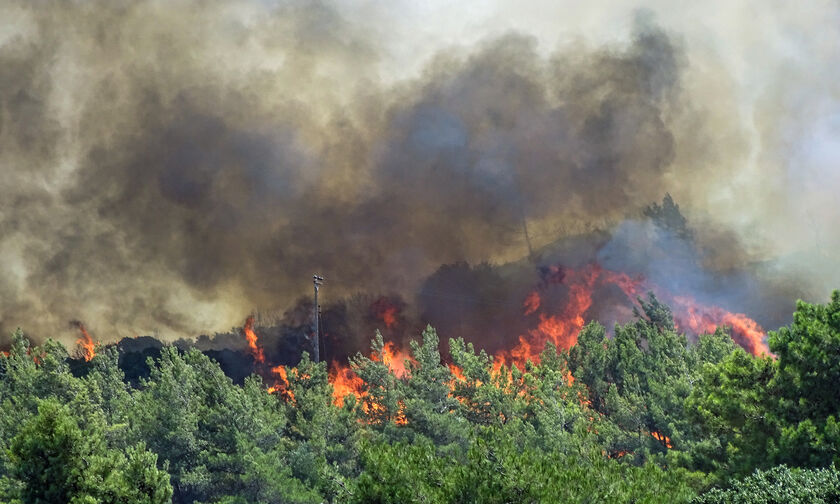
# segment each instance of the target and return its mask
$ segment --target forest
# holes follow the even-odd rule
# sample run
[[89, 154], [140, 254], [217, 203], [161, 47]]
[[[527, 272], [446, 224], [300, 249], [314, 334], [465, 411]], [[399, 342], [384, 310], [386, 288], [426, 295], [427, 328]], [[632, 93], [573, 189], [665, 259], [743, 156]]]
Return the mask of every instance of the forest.
[[231, 504], [840, 503], [840, 289], [840, 141], [840, 2], [610, 0], [511, 2], [300, 0], [0, 0], [0, 472], [0, 504]]
[[586, 325], [568, 351], [549, 343], [536, 360], [508, 368], [461, 338], [442, 342], [431, 326], [410, 343], [410, 356], [397, 366], [390, 362], [383, 335], [375, 333], [369, 357], [359, 353], [349, 359], [361, 392], [336, 399], [325, 362], [313, 363], [307, 354], [274, 385], [255, 374], [236, 385], [215, 360], [197, 350], [164, 345], [157, 357], [149, 357], [147, 376], [127, 380], [115, 345], [100, 347], [85, 366], [75, 365], [66, 347], [52, 339], [35, 346], [19, 328], [14, 334], [11, 348], [0, 356], [0, 501], [11, 503], [392, 503], [683, 502], [804, 503], [837, 502], [840, 497], [838, 399], [836, 386], [840, 381], [840, 292], [834, 292], [828, 304], [797, 303], [792, 323], [768, 334], [770, 354], [752, 355], [733, 342], [726, 326], [692, 340], [677, 330], [670, 308], [651, 294], [638, 298], [633, 320], [609, 330], [594, 320]]

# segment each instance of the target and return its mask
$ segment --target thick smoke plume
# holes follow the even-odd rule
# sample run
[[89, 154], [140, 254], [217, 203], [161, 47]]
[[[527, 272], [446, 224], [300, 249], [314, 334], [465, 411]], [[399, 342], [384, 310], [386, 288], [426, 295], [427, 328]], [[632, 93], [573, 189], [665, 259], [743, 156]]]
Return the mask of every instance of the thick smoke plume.
[[[36, 337], [77, 337], [66, 321], [82, 319], [97, 340], [155, 333], [168, 340], [240, 326], [252, 309], [283, 312], [311, 288], [307, 280], [314, 271], [327, 277], [326, 292], [335, 299], [367, 291], [375, 299], [355, 298], [365, 309], [385, 293], [377, 308], [398, 317], [407, 302], [457, 290], [440, 266], [490, 261], [534, 274], [538, 252], [563, 237], [580, 236], [590, 258], [677, 281], [633, 243], [642, 209], [669, 191], [698, 219], [691, 262], [688, 290], [720, 299], [728, 284], [710, 285], [708, 278], [730, 278], [732, 299], [748, 299], [760, 278], [785, 276], [739, 237], [743, 219], [723, 219], [710, 196], [730, 176], [731, 159], [743, 160], [747, 150], [737, 125], [721, 128], [719, 115], [733, 97], [723, 84], [713, 103], [702, 83], [726, 78], [697, 78], [690, 45], [644, 10], [629, 16], [621, 39], [603, 43], [569, 42], [550, 50], [538, 39], [521, 30], [483, 37], [479, 42], [433, 51], [431, 59], [410, 63], [420, 71], [403, 77], [387, 67], [391, 38], [384, 33], [389, 13], [379, 11], [365, 22], [338, 6], [317, 2], [271, 2], [247, 1], [36, 2], [7, 0], [0, 5], [0, 210], [0, 332], [23, 326]], [[487, 299], [514, 298], [499, 270], [465, 267], [463, 274], [489, 283]], [[813, 293], [813, 284], [792, 285], [778, 280], [786, 294]], [[416, 313], [434, 318], [435, 303], [421, 302]], [[731, 270], [750, 271], [748, 283], [732, 280]], [[668, 258], [661, 267], [678, 269], [680, 259]], [[763, 315], [776, 304], [747, 307]]]

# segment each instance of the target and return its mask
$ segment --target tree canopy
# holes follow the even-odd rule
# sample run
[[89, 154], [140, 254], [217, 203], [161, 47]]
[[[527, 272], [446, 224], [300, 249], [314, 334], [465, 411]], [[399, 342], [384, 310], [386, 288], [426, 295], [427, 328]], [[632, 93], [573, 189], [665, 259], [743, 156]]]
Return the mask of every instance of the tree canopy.
[[610, 331], [595, 321], [585, 326], [568, 352], [547, 345], [538, 361], [508, 368], [462, 339], [451, 339], [444, 355], [436, 331], [428, 326], [411, 346], [404, 373], [383, 359], [386, 342], [376, 333], [369, 356], [358, 354], [350, 359], [360, 386], [356, 394], [336, 402], [326, 363], [314, 363], [305, 354], [297, 366], [286, 370], [283, 390], [272, 393], [256, 374], [238, 385], [205, 353], [166, 346], [149, 362], [149, 376], [125, 379], [116, 348], [101, 349], [81, 374], [72, 372], [66, 348], [52, 340], [36, 347], [18, 330], [8, 355], [0, 356], [0, 501], [14, 503], [313, 503], [328, 502], [425, 503], [650, 502], [832, 502], [838, 499], [839, 403], [835, 386], [840, 378], [840, 292], [825, 305], [798, 302], [792, 324], [769, 334], [770, 355], [755, 357], [734, 344], [725, 327], [692, 341], [676, 330], [669, 308], [652, 296], [640, 300], [635, 319]]

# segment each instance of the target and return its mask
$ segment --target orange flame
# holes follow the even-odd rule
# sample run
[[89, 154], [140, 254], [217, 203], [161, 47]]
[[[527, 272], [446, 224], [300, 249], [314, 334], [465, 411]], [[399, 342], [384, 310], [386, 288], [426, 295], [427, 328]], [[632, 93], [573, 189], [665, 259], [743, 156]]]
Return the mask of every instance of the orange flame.
[[394, 419], [394, 423], [401, 426], [405, 426], [409, 423], [405, 414], [405, 406], [404, 402], [400, 400], [398, 403], [398, 411]]
[[254, 320], [254, 316], [248, 316], [246, 320], [243, 329], [243, 331], [247, 340], [250, 352], [257, 363], [264, 363], [265, 359], [264, 353], [262, 348], [257, 345], [257, 337], [253, 329]]
[[541, 299], [537, 291], [532, 291], [526, 298], [523, 304], [524, 314], [529, 315], [535, 312], [539, 308], [541, 303]]
[[[503, 365], [509, 367], [516, 364], [521, 370], [528, 360], [538, 363], [540, 354], [549, 340], [559, 349], [568, 349], [577, 343], [578, 335], [585, 323], [587, 312], [592, 306], [596, 286], [614, 285], [632, 300], [647, 291], [652, 291], [672, 307], [677, 326], [695, 333], [713, 332], [718, 325], [729, 326], [736, 341], [754, 354], [768, 353], [763, 330], [756, 322], [743, 314], [730, 312], [715, 306], [705, 306], [686, 296], [673, 296], [663, 290], [650, 285], [642, 277], [632, 277], [624, 273], [606, 270], [594, 263], [578, 270], [556, 267], [546, 268], [539, 286], [525, 297], [522, 307], [525, 316], [536, 315], [536, 323], [534, 328], [519, 336], [516, 344], [511, 349], [499, 351], [494, 357], [494, 370], [497, 374]], [[329, 371], [329, 380], [333, 388], [333, 403], [340, 408], [349, 394], [359, 399], [364, 397], [364, 381], [348, 366], [332, 361]], [[414, 361], [408, 352], [398, 347], [394, 342], [387, 341], [379, 355], [373, 353], [370, 359], [384, 363], [397, 378], [405, 378], [409, 372], [407, 364]], [[372, 314], [390, 330], [397, 324], [399, 308], [383, 297], [371, 305]], [[548, 306], [540, 292], [556, 284], [564, 284], [568, 289], [567, 299], [564, 305], [559, 307]], [[244, 329], [251, 351], [259, 363], [265, 360], [253, 329], [253, 317], [248, 317]], [[271, 369], [279, 379], [268, 391], [273, 392], [288, 390], [287, 371], [282, 365]], [[452, 377], [450, 389], [456, 391], [456, 383], [466, 381], [462, 368], [448, 364]], [[672, 447], [671, 439], [657, 432], [650, 432], [651, 436], [668, 448]], [[393, 420], [398, 425], [405, 425], [404, 405], [400, 404], [400, 408]], [[382, 406], [364, 404], [363, 409], [369, 413], [368, 407], [375, 411]], [[572, 385], [574, 377], [567, 372], [567, 382]], [[617, 452], [612, 456], [621, 457], [626, 452]], [[582, 405], [588, 403], [581, 397]]]
[[95, 350], [95, 343], [87, 331], [83, 323], [79, 321], [72, 321], [71, 324], [81, 331], [81, 337], [76, 340], [76, 344], [80, 347], [84, 360], [88, 362], [96, 355]]
[[669, 438], [653, 430], [650, 434], [653, 438], [659, 441], [664, 444], [668, 449], [673, 448], [673, 446]]
[[[686, 296], [672, 296], [660, 289], [649, 285], [640, 277], [633, 277], [624, 273], [606, 270], [594, 263], [579, 270], [573, 270], [554, 266], [545, 269], [542, 280], [537, 289], [528, 294], [523, 303], [524, 316], [538, 314], [537, 326], [518, 338], [518, 342], [513, 348], [499, 352], [494, 359], [494, 368], [497, 372], [503, 364], [509, 367], [515, 364], [521, 369], [526, 361], [538, 362], [540, 353], [544, 348], [546, 343], [550, 341], [559, 349], [568, 349], [576, 344], [578, 335], [585, 323], [585, 315], [592, 304], [595, 285], [615, 285], [632, 300], [645, 291], [652, 290], [660, 297], [670, 302], [678, 328], [687, 329], [696, 334], [712, 332], [719, 326], [731, 326], [733, 339], [743, 347], [755, 355], [770, 354], [765, 342], [765, 333], [758, 323], [741, 313], [732, 313], [715, 306], [705, 306]], [[551, 285], [561, 283], [567, 285], [569, 292], [566, 304], [555, 311], [544, 303], [539, 291]]]
[[370, 306], [371, 312], [376, 319], [383, 322], [388, 330], [392, 330], [397, 326], [399, 308], [390, 300], [386, 297], [383, 296], [374, 301]]
[[746, 350], [756, 356], [765, 354], [771, 355], [769, 348], [764, 340], [766, 333], [757, 322], [741, 313], [733, 313], [716, 306], [706, 306], [687, 296], [674, 296], [673, 300], [677, 311], [675, 315], [678, 327], [682, 329], [689, 329], [696, 334], [711, 334], [720, 326], [726, 326], [731, 328], [733, 339]]
[[[510, 350], [499, 352], [494, 359], [494, 369], [498, 370], [502, 364], [509, 367], [515, 364], [521, 370], [527, 361], [538, 362], [540, 354], [549, 340], [559, 349], [567, 349], [576, 344], [578, 334], [585, 324], [585, 314], [592, 304], [593, 288], [602, 270], [595, 266], [590, 266], [579, 271], [563, 270], [556, 268], [550, 271], [552, 281], [544, 280], [545, 284], [562, 282], [569, 285], [568, 303], [556, 314], [539, 313], [539, 322], [536, 328], [531, 330], [525, 335], [520, 335], [518, 344]], [[539, 292], [535, 290], [528, 295], [523, 306], [526, 315], [533, 314], [542, 307], [548, 309], [542, 302]]]
[[381, 313], [383, 322], [386, 324], [386, 328], [391, 329], [396, 323], [396, 308], [392, 307], [388, 307], [382, 314]]
[[757, 356], [765, 354], [772, 355], [765, 341], [767, 332], [754, 320], [742, 313], [733, 313], [717, 306], [705, 305], [689, 296], [672, 295], [654, 286], [645, 285], [643, 279], [632, 279], [627, 275], [623, 273], [604, 271], [605, 281], [619, 286], [631, 300], [636, 297], [644, 290], [651, 290], [658, 296], [664, 299], [670, 305], [678, 329], [690, 331], [696, 335], [713, 333], [717, 328], [723, 326], [730, 327], [733, 340], [752, 354]]
[[288, 401], [294, 401], [295, 399], [294, 393], [290, 389], [290, 384], [288, 380], [287, 370], [286, 370], [285, 366], [280, 365], [272, 368], [271, 373], [276, 377], [276, 381], [274, 385], [268, 387], [268, 393], [280, 393], [281, 396]]
[[603, 282], [618, 286], [627, 296], [633, 299], [640, 295], [645, 288], [645, 283], [642, 277], [633, 278], [624, 273], [605, 270], [598, 267]]
[[[329, 380], [333, 387], [333, 403], [337, 406], [343, 406], [345, 396], [351, 395], [355, 396], [357, 400], [363, 397], [362, 391], [364, 382], [349, 366], [340, 364], [334, 359], [330, 365]], [[394, 343], [389, 341], [385, 343], [381, 356], [374, 353], [370, 358], [375, 361], [383, 362], [398, 379], [407, 376], [406, 361], [413, 361], [409, 353], [396, 347]]]
[[[400, 349], [397, 349], [393, 342], [385, 342], [382, 353], [382, 361], [391, 371], [397, 378], [402, 378], [407, 375], [406, 360], [413, 361], [413, 358], [406, 352]], [[378, 356], [375, 355], [371, 358], [378, 360]]]
[[352, 369], [346, 366], [341, 366], [337, 361], [333, 361], [330, 370], [329, 378], [333, 388], [333, 403], [337, 406], [343, 406], [344, 398], [349, 395], [354, 395], [358, 400], [361, 396], [361, 391], [364, 383], [362, 379], [355, 374]]
[[288, 386], [288, 379], [287, 372], [284, 366], [280, 365], [282, 366], [277, 366], [273, 368], [272, 367], [272, 372], [277, 375], [278, 375], [281, 380]]
[[448, 367], [455, 380], [464, 381], [466, 381], [466, 377], [465, 377], [461, 368], [453, 364], [449, 364]]

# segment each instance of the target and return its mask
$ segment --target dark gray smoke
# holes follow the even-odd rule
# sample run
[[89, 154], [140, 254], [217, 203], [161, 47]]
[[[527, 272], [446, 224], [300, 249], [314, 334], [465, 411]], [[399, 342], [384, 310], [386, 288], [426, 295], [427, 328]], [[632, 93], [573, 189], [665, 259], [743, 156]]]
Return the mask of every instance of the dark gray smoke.
[[[682, 84], [688, 63], [682, 44], [644, 13], [638, 14], [627, 41], [598, 48], [569, 44], [546, 56], [530, 36], [514, 33], [488, 39], [475, 46], [444, 51], [426, 63], [419, 77], [395, 81], [380, 74], [377, 64], [386, 42], [325, 3], [236, 1], [38, 2], [5, 1], [0, 46], [0, 228], [5, 241], [0, 247], [0, 329], [4, 334], [20, 324], [37, 337], [67, 335], [67, 320], [82, 319], [97, 339], [155, 333], [173, 339], [237, 325], [250, 310], [283, 310], [312, 287], [307, 281], [314, 271], [327, 277], [326, 293], [337, 298], [358, 291], [416, 293], [423, 279], [445, 263], [513, 260], [561, 237], [610, 227], [677, 186], [680, 172], [704, 162], [675, 165], [687, 129], [699, 143], [709, 126]], [[745, 260], [736, 239], [717, 253]], [[694, 148], [681, 156], [705, 155], [706, 150]]]

